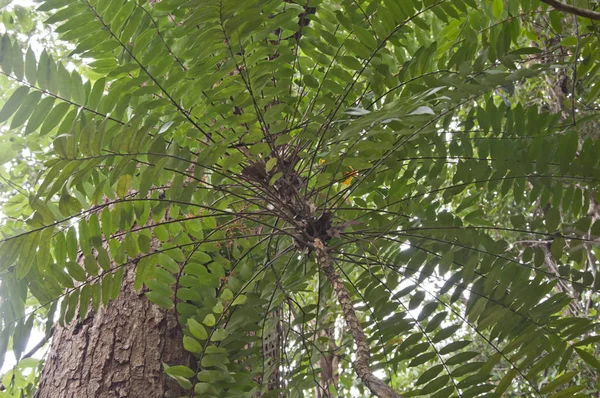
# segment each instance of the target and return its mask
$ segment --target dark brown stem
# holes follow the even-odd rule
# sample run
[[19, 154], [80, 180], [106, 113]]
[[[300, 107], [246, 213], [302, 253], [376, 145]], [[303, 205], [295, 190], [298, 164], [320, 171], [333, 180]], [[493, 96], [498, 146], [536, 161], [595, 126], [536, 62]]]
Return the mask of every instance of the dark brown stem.
[[354, 363], [355, 372], [374, 396], [381, 398], [403, 398], [400, 394], [396, 392], [388, 385], [383, 381], [375, 376], [370, 368], [370, 350], [367, 338], [354, 310], [350, 296], [342, 280], [333, 265], [333, 261], [329, 254], [325, 245], [319, 238], [314, 238], [314, 249], [318, 265], [323, 271], [332, 285], [343, 312], [344, 319], [357, 347], [356, 354], [356, 359]]
[[577, 15], [582, 17], [600, 21], [600, 12], [598, 12], [586, 9], [573, 6], [562, 2], [557, 0], [540, 0], [543, 2], [551, 6], [560, 11], [571, 14]]

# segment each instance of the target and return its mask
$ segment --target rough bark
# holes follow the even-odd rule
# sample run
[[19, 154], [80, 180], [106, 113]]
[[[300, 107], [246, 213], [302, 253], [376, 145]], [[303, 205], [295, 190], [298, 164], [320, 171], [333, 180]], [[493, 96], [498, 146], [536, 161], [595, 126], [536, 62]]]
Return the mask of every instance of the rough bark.
[[354, 362], [355, 372], [372, 394], [380, 398], [403, 398], [400, 394], [395, 391], [388, 385], [374, 375], [370, 368], [370, 349], [367, 338], [355, 312], [352, 303], [351, 298], [341, 278], [333, 266], [333, 262], [324, 243], [318, 238], [314, 238], [314, 249], [318, 264], [325, 274], [332, 285], [342, 309], [344, 319], [357, 347], [356, 352], [356, 358]]
[[143, 295], [134, 291], [133, 286], [134, 271], [130, 269], [126, 273], [120, 295], [116, 300], [103, 307], [95, 314], [88, 315], [82, 324], [75, 321], [67, 327], [56, 327], [51, 346], [36, 394], [36, 398], [88, 398], [96, 397], [109, 398], [165, 398], [178, 397], [187, 394], [175, 381], [164, 374], [162, 367], [163, 362], [170, 365], [188, 363], [190, 356], [184, 350], [182, 344], [182, 334], [174, 311], [165, 311], [149, 302]]

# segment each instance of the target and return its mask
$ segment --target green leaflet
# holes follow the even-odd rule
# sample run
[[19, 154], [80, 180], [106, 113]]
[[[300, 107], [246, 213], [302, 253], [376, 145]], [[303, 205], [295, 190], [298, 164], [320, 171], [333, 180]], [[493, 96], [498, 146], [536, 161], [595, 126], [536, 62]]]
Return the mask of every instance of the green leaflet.
[[29, 91], [29, 87], [21, 86], [16, 89], [11, 96], [6, 102], [0, 111], [0, 122], [4, 122], [13, 115], [25, 100]]

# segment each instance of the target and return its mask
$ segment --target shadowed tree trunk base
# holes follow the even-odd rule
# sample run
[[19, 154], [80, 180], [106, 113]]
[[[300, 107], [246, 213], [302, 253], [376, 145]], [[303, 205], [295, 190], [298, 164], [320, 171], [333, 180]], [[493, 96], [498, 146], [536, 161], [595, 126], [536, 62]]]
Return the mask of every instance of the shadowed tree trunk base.
[[106, 307], [101, 307], [97, 313], [88, 315], [83, 322], [74, 321], [64, 329], [57, 325], [35, 398], [174, 398], [188, 394], [175, 381], [163, 373], [162, 362], [171, 365], [188, 363], [192, 358], [182, 347], [182, 334], [177, 322], [175, 311], [166, 311], [152, 304], [141, 294], [136, 293], [133, 288], [134, 269], [128, 268], [119, 297]]

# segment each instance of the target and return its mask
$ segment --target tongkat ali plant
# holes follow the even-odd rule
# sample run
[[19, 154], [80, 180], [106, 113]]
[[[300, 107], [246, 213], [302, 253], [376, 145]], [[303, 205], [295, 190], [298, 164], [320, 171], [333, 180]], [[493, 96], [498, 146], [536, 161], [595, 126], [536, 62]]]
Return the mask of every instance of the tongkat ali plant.
[[308, 188], [307, 181], [297, 170], [299, 148], [284, 145], [276, 148], [271, 158], [256, 160], [242, 170], [242, 174], [249, 183], [254, 183], [255, 188], [267, 199], [263, 206], [272, 210], [273, 216], [284, 221], [293, 230], [291, 234], [295, 247], [304, 252], [313, 252], [318, 265], [329, 281], [341, 306], [343, 317], [357, 347], [354, 367], [357, 375], [375, 396], [390, 398], [401, 396], [374, 375], [370, 367], [371, 354], [366, 335], [353, 307], [351, 296], [335, 268], [326, 242], [335, 236], [339, 238], [343, 232], [343, 224], [334, 226], [332, 210], [324, 207], [322, 203], [315, 204], [312, 200], [313, 196]]
[[[3, 206], [0, 224], [0, 358], [10, 351], [18, 363], [2, 377], [3, 393], [52, 398], [60, 396], [197, 397], [412, 397], [589, 396], [600, 391], [598, 372], [599, 209], [598, 34], [594, 11], [534, 0], [150, 0], [40, 0], [35, 11], [56, 34], [59, 46], [35, 52], [9, 22], [22, 10], [9, 5], [0, 46], [0, 84], [5, 94], [0, 120], [7, 127], [0, 134], [0, 200]], [[53, 337], [43, 362], [26, 348], [32, 330], [46, 332], [39, 346]]]

